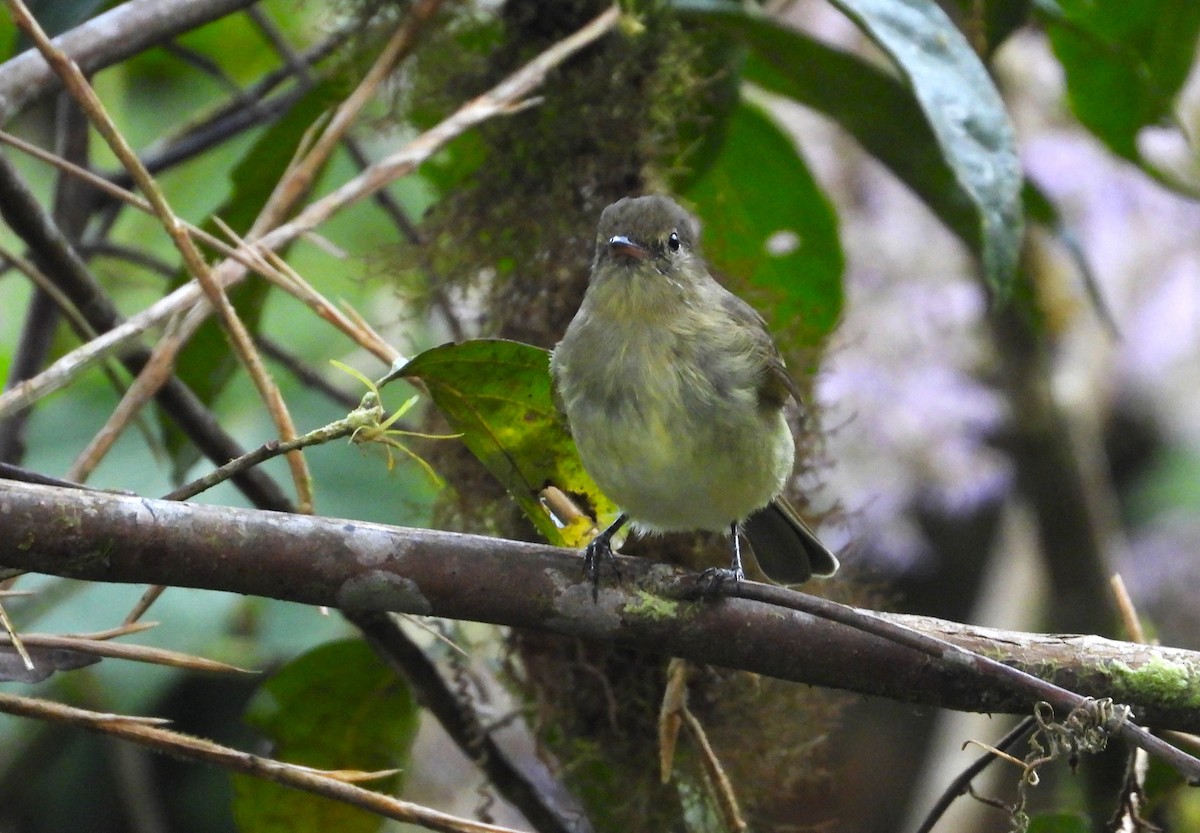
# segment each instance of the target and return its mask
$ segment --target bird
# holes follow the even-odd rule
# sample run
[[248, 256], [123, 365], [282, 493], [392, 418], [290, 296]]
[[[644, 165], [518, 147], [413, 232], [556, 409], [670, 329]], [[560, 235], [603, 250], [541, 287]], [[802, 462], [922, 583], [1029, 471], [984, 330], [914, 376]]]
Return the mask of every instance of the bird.
[[763, 573], [776, 583], [791, 584], [833, 575], [840, 564], [782, 495], [794, 465], [795, 443], [784, 410], [789, 399], [802, 400], [761, 315], [714, 278], [699, 252], [699, 223], [670, 197], [653, 195], [619, 199], [601, 212], [588, 287], [577, 312], [550, 356], [553, 389], [587, 473], [620, 510], [615, 521], [592, 539], [585, 550], [585, 570], [597, 598], [601, 562], [615, 567], [611, 539], [627, 524], [640, 533], [728, 530], [731, 540], [731, 567], [712, 571], [718, 580], [744, 580], [739, 532], [745, 534]]

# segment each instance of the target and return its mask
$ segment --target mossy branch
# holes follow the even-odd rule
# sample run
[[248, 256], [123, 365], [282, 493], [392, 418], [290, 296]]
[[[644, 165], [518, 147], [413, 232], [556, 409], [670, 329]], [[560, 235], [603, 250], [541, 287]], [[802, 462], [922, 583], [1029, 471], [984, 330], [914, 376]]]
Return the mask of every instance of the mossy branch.
[[[548, 546], [478, 536], [340, 520], [162, 501], [0, 480], [0, 566], [96, 581], [162, 584], [220, 590], [351, 610], [407, 612], [553, 631], [800, 682], [958, 710], [1028, 713], [1038, 698], [1032, 693], [998, 685], [955, 659], [936, 659], [833, 621], [743, 598], [647, 606], [645, 599], [677, 589], [686, 572], [646, 559], [621, 558], [622, 585], [607, 584], [594, 604], [576, 552]], [[922, 617], [890, 615], [890, 619], [1092, 697], [1110, 697], [1133, 708], [1136, 720], [1160, 729], [1200, 731], [1200, 652], [1119, 642], [1092, 636], [1047, 635], [978, 628]]]

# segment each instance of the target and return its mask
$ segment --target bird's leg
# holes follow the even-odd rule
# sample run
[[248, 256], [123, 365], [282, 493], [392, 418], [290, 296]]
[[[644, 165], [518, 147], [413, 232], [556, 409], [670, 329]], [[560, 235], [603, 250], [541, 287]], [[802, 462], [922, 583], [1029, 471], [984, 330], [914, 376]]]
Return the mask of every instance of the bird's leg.
[[617, 567], [611, 544], [612, 537], [628, 522], [629, 518], [627, 514], [623, 513], [617, 517], [615, 521], [591, 540], [585, 550], [585, 576], [592, 582], [592, 593], [594, 602], [598, 601], [599, 575], [600, 561], [606, 562], [611, 568], [615, 576], [620, 580], [620, 573]]
[[732, 559], [730, 568], [708, 568], [701, 573], [699, 580], [705, 596], [712, 597], [719, 595], [721, 585], [728, 581], [740, 582], [745, 580], [741, 556], [740, 532], [738, 522], [733, 522], [730, 527]]
[[730, 526], [732, 558], [730, 569], [734, 581], [743, 581], [745, 579], [741, 556], [741, 537], [738, 523], [734, 522]]

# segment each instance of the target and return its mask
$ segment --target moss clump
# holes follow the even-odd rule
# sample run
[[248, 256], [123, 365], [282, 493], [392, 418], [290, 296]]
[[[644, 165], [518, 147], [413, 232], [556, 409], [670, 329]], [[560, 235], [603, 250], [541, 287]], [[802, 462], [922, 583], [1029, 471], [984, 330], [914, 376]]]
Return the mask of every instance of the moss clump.
[[[492, 120], [454, 144], [433, 175], [442, 194], [422, 224], [423, 245], [404, 254], [409, 289], [428, 289], [432, 280], [443, 293], [481, 288], [485, 294], [477, 324], [481, 334], [509, 337], [545, 346], [553, 345], [577, 307], [593, 252], [595, 223], [602, 208], [614, 200], [673, 178], [694, 158], [709, 125], [734, 75], [727, 66], [716, 66], [701, 37], [689, 32], [665, 9], [653, 3], [640, 12], [636, 34], [620, 27], [557, 69], [538, 93], [538, 103], [512, 116]], [[429, 121], [488, 88], [548, 46], [574, 31], [608, 6], [603, 1], [537, 2], [507, 2], [497, 20], [478, 22], [493, 47], [487, 54], [468, 52], [464, 69], [447, 73], [444, 54], [421, 63], [412, 96]]]
[[680, 614], [680, 602], [655, 595], [644, 591], [638, 591], [638, 604], [625, 608], [624, 613], [631, 616], [658, 620], [662, 619], [673, 620]]
[[1139, 698], [1165, 703], [1172, 703], [1181, 708], [1200, 708], [1200, 687], [1197, 683], [1197, 668], [1187, 663], [1175, 663], [1154, 653], [1149, 661], [1136, 667], [1120, 662], [1110, 663], [1109, 670], [1116, 690], [1126, 692]]

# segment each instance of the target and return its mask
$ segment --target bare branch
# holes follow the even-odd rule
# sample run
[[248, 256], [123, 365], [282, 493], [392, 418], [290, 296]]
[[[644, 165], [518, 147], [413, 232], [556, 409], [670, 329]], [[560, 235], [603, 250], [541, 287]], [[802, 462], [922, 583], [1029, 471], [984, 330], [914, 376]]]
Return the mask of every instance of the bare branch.
[[[661, 595], [684, 575], [677, 568], [643, 559], [622, 558], [623, 585], [606, 587], [594, 605], [577, 553], [553, 547], [484, 537], [339, 520], [159, 501], [135, 497], [0, 481], [0, 565], [89, 580], [208, 588], [352, 610], [407, 612], [553, 631], [810, 684], [838, 688], [910, 702], [971, 711], [1028, 713], [1036, 696], [983, 680], [959, 660], [935, 659], [835, 622], [753, 601], [678, 602]], [[1189, 693], [1200, 689], [1200, 653], [1085, 636], [1025, 634], [964, 626], [921, 617], [890, 615], [888, 619], [1000, 660], [1079, 692], [1128, 704], [1142, 723], [1187, 731], [1200, 729], [1200, 712]]]
[[368, 102], [373, 99], [379, 86], [411, 52], [423, 28], [434, 16], [442, 4], [442, 0], [422, 0], [410, 10], [403, 25], [398, 28], [366, 75], [353, 92], [341, 103], [304, 157], [288, 171], [278, 184], [246, 237], [251, 240], [256, 239], [266, 230], [276, 227], [298, 201], [309, 192], [318, 174]]
[[[121, 61], [159, 43], [251, 5], [255, 0], [132, 0], [92, 19], [53, 40], [54, 45], [68, 55], [87, 74]], [[29, 49], [0, 66], [0, 124], [5, 123], [36, 99], [60, 88], [59, 78], [35, 49]]]

